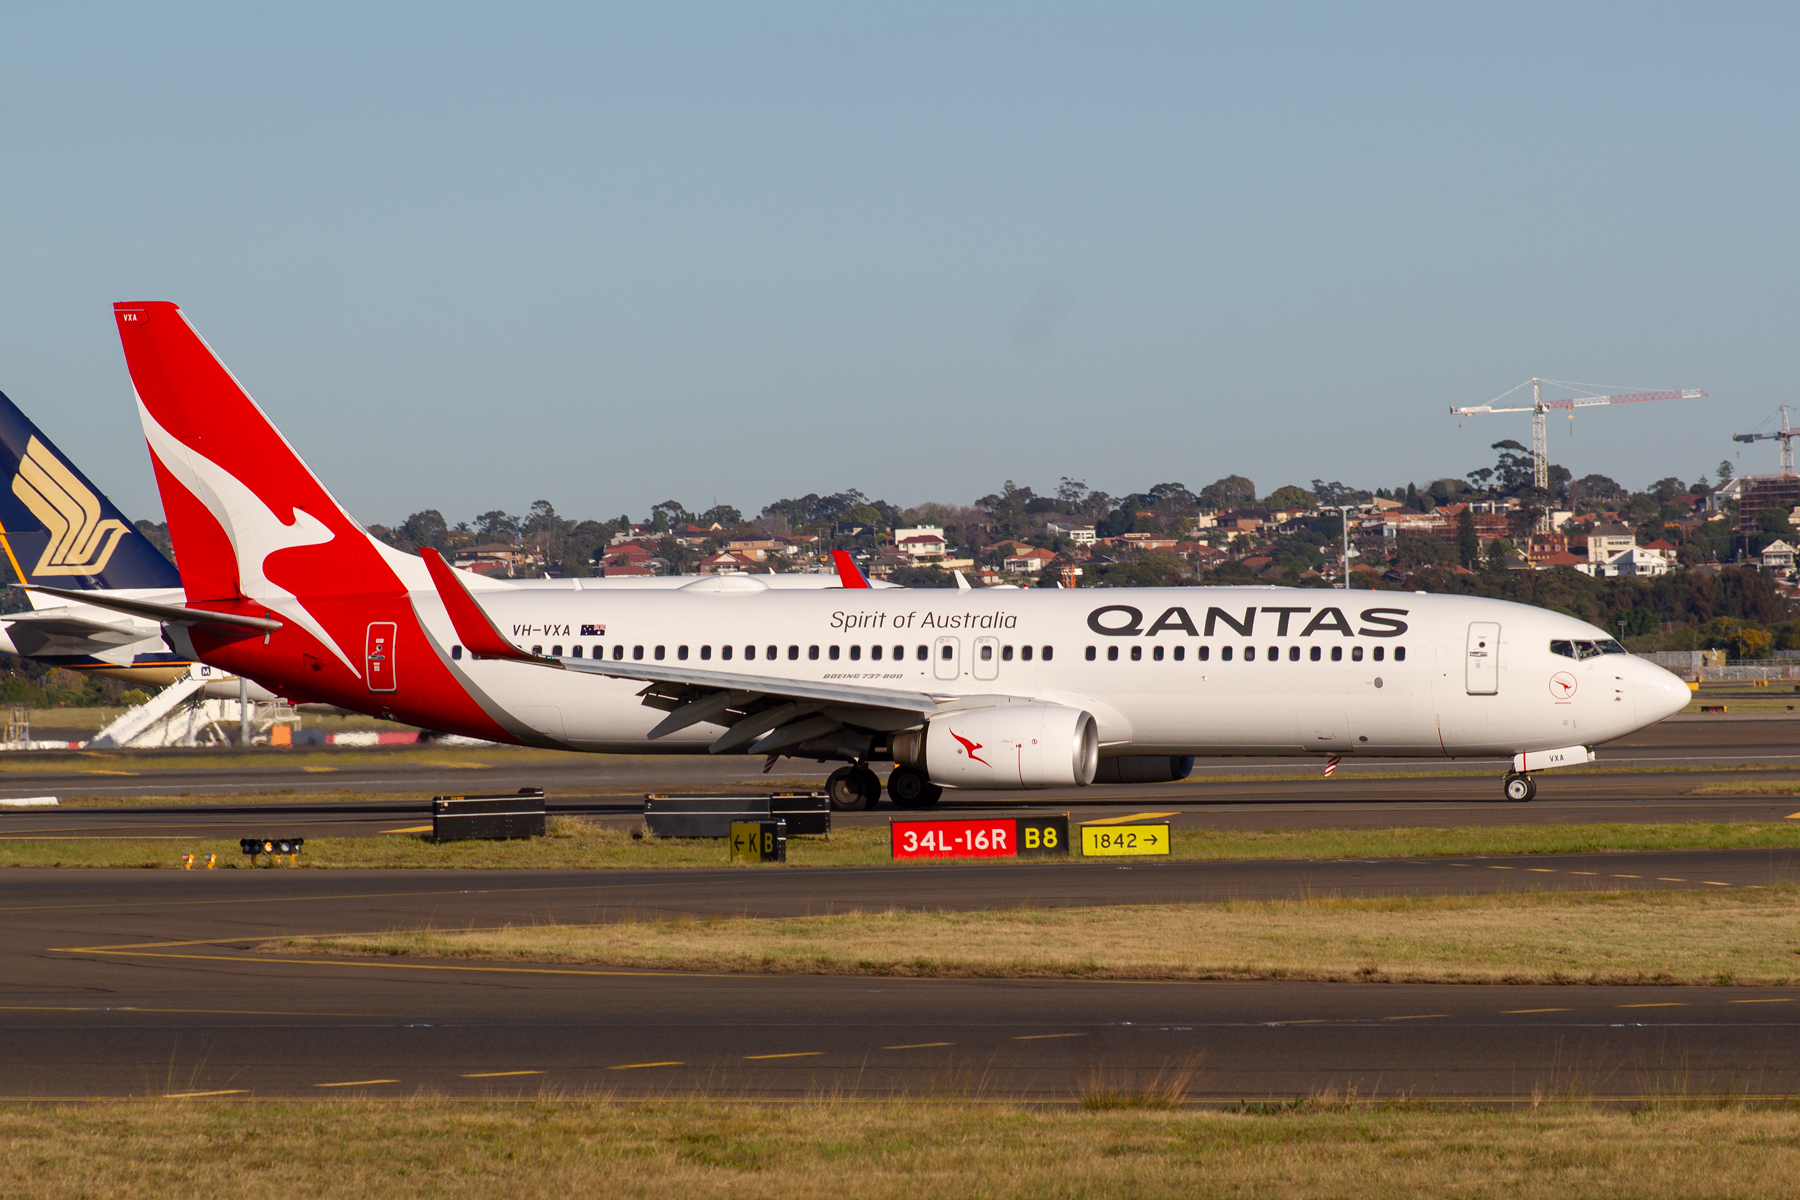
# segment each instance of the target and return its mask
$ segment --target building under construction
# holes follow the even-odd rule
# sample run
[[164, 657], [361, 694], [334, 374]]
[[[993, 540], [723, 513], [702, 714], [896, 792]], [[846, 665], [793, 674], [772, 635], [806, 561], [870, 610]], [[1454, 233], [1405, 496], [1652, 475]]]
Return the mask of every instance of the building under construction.
[[1780, 407], [1780, 428], [1772, 431], [1733, 435], [1733, 441], [1749, 444], [1762, 440], [1776, 440], [1780, 449], [1780, 472], [1776, 475], [1742, 477], [1739, 504], [1740, 523], [1739, 532], [1747, 533], [1756, 531], [1760, 514], [1767, 509], [1777, 509], [1787, 514], [1800, 504], [1800, 476], [1795, 472], [1793, 442], [1800, 432], [1789, 425], [1787, 405]]

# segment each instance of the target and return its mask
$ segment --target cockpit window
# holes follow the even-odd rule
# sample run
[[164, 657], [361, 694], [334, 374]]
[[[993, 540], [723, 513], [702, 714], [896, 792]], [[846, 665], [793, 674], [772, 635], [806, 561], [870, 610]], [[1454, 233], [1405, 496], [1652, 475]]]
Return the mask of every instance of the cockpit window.
[[1607, 654], [1623, 654], [1628, 652], [1616, 641], [1609, 638], [1598, 641], [1586, 641], [1552, 640], [1549, 645], [1552, 654], [1579, 660], [1591, 659]]

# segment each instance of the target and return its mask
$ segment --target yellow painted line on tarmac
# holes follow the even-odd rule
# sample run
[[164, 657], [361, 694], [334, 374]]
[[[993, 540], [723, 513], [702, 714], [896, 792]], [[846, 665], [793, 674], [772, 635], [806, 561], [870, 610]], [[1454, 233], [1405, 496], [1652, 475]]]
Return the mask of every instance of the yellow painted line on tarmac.
[[483, 1072], [479, 1073], [465, 1073], [461, 1077], [474, 1079], [540, 1075], [545, 1072], [538, 1070], [515, 1070], [511, 1071]]
[[822, 1056], [825, 1052], [791, 1052], [743, 1056], [747, 1061], [795, 1058], [815, 1056]]
[[1781, 1003], [1792, 1002], [1792, 998], [1786, 997], [1772, 998], [1744, 999], [1728, 1001], [1727, 1003], [1742, 1004]]
[[164, 1094], [163, 1099], [180, 1099], [199, 1098], [246, 1094], [249, 1089], [222, 1089], [224, 1090], [196, 1091]]
[[683, 1061], [665, 1061], [613, 1065], [606, 1069], [613, 1070], [640, 1069], [646, 1068], [667, 1067], [686, 1065]]
[[1513, 1010], [1503, 1010], [1502, 1015], [1514, 1015], [1533, 1014], [1572, 1011], [1567, 1008], [1537, 1008], [1533, 1009]]
[[1177, 812], [1141, 812], [1127, 815], [1087, 820], [1078, 822], [1083, 825], [1099, 825], [1118, 824], [1162, 818], [1181, 814]]
[[320, 1083], [312, 1086], [319, 1088], [337, 1088], [346, 1087], [369, 1086], [400, 1083], [400, 1079], [370, 1079], [367, 1080]]
[[1597, 874], [1596, 872], [1582, 871], [1572, 871], [1569, 873], [1585, 876], [1593, 876]]
[[1489, 864], [1488, 869], [1507, 870], [1517, 869], [1511, 866], [1495, 865]]
[[1072, 1032], [1068, 1033], [1061, 1033], [1034, 1035], [1022, 1035], [1014, 1037], [1013, 1040], [1046, 1040], [1084, 1037], [1089, 1035], [1083, 1032]]
[[1711, 886], [1733, 886], [1728, 883], [1719, 881], [1701, 881], [1705, 884]]
[[405, 834], [427, 832], [432, 832], [435, 826], [429, 825], [423, 825], [383, 830], [379, 832], [385, 834]]
[[1683, 1006], [1687, 1006], [1686, 1002], [1644, 1002], [1640, 1003], [1625, 1004], [1617, 1006], [1623, 1008], [1677, 1007]]
[[305, 766], [301, 769], [306, 773], [324, 773], [335, 772], [339, 768], [328, 766]]
[[1618, 878], [1638, 879], [1642, 877], [1636, 875], [1622, 874], [1615, 874], [1611, 877]]
[[926, 1043], [886, 1046], [881, 1048], [887, 1050], [901, 1050], [921, 1048], [931, 1048], [953, 1046], [954, 1042], [934, 1042]]
[[1657, 881], [1680, 882], [1687, 882], [1687, 880], [1681, 878], [1667, 877], [1657, 877]]
[[135, 776], [139, 774], [138, 772], [114, 770], [102, 769], [82, 769], [81, 773], [85, 773], [118, 776]]
[[1528, 868], [1529, 871], [1540, 873], [1556, 873], [1555, 869], [1537, 868]]
[[1392, 1021], [1420, 1019], [1433, 1019], [1448, 1018], [1451, 1014], [1419, 1014], [1415, 1015], [1410, 1015], [1390, 1016], [1382, 1019]]
[[1800, 819], [1800, 813], [1796, 813], [1795, 814], [1791, 814], [1785, 819]]

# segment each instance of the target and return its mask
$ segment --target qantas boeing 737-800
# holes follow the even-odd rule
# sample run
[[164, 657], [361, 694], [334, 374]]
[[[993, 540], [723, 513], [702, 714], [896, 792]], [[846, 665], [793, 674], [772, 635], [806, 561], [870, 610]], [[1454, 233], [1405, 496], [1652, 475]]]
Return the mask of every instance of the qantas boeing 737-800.
[[171, 302], [117, 304], [115, 314], [186, 590], [182, 604], [120, 603], [120, 608], [161, 622], [173, 647], [283, 693], [479, 738], [579, 751], [759, 754], [842, 761], [829, 786], [839, 808], [868, 807], [882, 787], [870, 764], [892, 762], [888, 794], [902, 808], [933, 804], [943, 788], [1008, 789], [1181, 778], [1195, 755], [1514, 757], [1503, 786], [1509, 800], [1532, 798], [1532, 772], [1591, 760], [1592, 748], [1676, 713], [1690, 697], [1677, 677], [1626, 652], [1602, 630], [1563, 614], [1502, 601], [1443, 595], [1250, 587], [1124, 590], [773, 590], [755, 576], [716, 577], [661, 591], [491, 588], [428, 551], [420, 559], [379, 544], [335, 501]]

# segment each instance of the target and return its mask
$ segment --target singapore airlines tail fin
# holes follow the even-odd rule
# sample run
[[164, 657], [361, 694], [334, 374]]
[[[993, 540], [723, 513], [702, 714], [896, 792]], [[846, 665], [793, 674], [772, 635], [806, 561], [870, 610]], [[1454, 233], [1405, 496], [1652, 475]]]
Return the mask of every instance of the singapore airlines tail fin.
[[335, 500], [173, 302], [116, 303], [115, 315], [189, 602], [245, 601], [291, 612], [293, 601], [331, 595], [395, 593], [430, 583], [421, 561], [378, 544]]
[[57, 448], [7, 397], [0, 393], [0, 468], [10, 483], [0, 494], [0, 541], [20, 581], [68, 590], [127, 589], [179, 589], [183, 581], [172, 564]]

